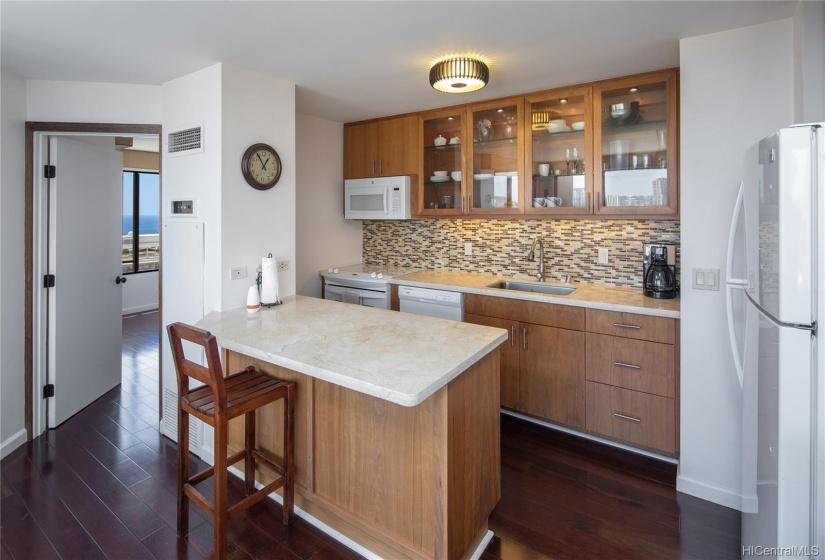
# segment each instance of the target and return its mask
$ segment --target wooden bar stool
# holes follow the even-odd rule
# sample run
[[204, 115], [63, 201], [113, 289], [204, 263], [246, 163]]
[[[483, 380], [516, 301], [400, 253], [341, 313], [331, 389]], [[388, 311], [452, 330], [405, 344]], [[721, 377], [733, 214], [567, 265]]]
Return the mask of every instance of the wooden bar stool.
[[[193, 501], [212, 516], [214, 525], [214, 558], [222, 559], [226, 558], [227, 524], [229, 519], [258, 502], [275, 489], [283, 487], [283, 524], [290, 524], [294, 514], [294, 411], [295, 383], [280, 380], [260, 372], [251, 366], [240, 372], [224, 378], [216, 339], [207, 331], [175, 322], [167, 327], [176, 369], [178, 384], [178, 481], [177, 522], [178, 536], [187, 534], [189, 519], [189, 500]], [[278, 466], [255, 449], [255, 409], [284, 398], [284, 464]], [[189, 478], [189, 417], [190, 413], [214, 428], [214, 466]], [[227, 468], [241, 459], [245, 459], [245, 498], [230, 507], [227, 502]], [[245, 449], [227, 458], [228, 420], [245, 414]], [[201, 346], [205, 349], [207, 368], [184, 358], [182, 339]], [[256, 460], [281, 476], [259, 490], [254, 491]], [[210, 501], [193, 486], [214, 475], [214, 503]], [[189, 391], [189, 377], [206, 384]]]

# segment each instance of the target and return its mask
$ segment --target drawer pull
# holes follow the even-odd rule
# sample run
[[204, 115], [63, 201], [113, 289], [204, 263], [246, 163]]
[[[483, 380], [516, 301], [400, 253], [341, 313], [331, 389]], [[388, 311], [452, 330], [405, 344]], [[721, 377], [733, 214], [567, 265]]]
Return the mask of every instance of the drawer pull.
[[527, 350], [527, 329], [525, 328], [523, 328], [523, 349], [526, 350]]
[[634, 422], [639, 423], [641, 422], [641, 419], [617, 413], [614, 413], [614, 417], [620, 418], [623, 419]]
[[515, 326], [513, 325], [511, 325], [511, 347], [514, 347], [515, 345]]
[[614, 361], [614, 365], [616, 366], [635, 369], [641, 369], [641, 366], [624, 363], [616, 361]]
[[641, 329], [641, 327], [636, 325], [632, 325], [619, 323], [614, 323], [615, 328], [616, 327], [623, 328], [637, 329]]

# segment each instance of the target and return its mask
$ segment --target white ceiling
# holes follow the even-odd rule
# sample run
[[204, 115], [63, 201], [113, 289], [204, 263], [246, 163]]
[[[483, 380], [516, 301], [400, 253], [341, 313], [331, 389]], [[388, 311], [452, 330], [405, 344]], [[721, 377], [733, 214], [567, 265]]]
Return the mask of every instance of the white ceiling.
[[[211, 2], [189, 1], [36, 2], [3, 0], [0, 4], [0, 62], [3, 68], [27, 78], [147, 84], [159, 84], [223, 61], [296, 83], [298, 111], [343, 122], [476, 101], [679, 65], [678, 39], [790, 17], [798, 2], [749, 1], [715, 2], [644, 1], [640, 2], [463, 1]], [[477, 53], [489, 61], [491, 77], [489, 85], [479, 92], [460, 95], [440, 93], [429, 88], [428, 70], [435, 57], [458, 53]]]

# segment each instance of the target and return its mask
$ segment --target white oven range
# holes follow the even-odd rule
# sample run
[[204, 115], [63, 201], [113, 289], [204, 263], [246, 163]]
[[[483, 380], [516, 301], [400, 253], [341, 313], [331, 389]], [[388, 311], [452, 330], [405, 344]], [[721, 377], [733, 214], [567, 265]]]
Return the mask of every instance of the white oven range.
[[339, 301], [383, 309], [390, 309], [390, 292], [388, 280], [394, 277], [414, 272], [414, 269], [405, 269], [357, 264], [350, 266], [322, 270], [320, 273], [324, 280], [323, 298], [328, 300]]

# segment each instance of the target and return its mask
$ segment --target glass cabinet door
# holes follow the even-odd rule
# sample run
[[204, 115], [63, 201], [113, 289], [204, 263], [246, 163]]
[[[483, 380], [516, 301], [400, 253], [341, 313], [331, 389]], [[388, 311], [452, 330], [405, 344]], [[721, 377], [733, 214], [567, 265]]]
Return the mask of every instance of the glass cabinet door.
[[592, 150], [592, 89], [588, 86], [552, 91], [526, 98], [525, 112], [531, 119], [525, 123], [526, 152], [525, 189], [526, 214], [582, 214], [591, 212], [592, 178], [593, 157]]
[[678, 171], [676, 167], [677, 147], [676, 112], [676, 71], [665, 71], [637, 78], [630, 78], [611, 81], [594, 89], [594, 114], [599, 121], [594, 145], [600, 151], [597, 160], [598, 170], [596, 174], [597, 214], [668, 214], [676, 212]]
[[473, 135], [470, 170], [472, 174], [472, 190], [468, 193], [470, 198], [469, 208], [471, 213], [482, 214], [523, 214], [524, 206], [521, 193], [521, 187], [523, 152], [523, 134], [520, 130], [523, 116], [523, 101], [519, 98], [472, 106], [469, 112], [469, 121], [465, 126], [468, 136]]
[[453, 215], [465, 213], [466, 205], [462, 176], [464, 168], [463, 146], [465, 141], [464, 134], [464, 110], [451, 109], [446, 111], [435, 111], [422, 114], [423, 136], [423, 169], [421, 173], [418, 206], [418, 213], [426, 216]]

